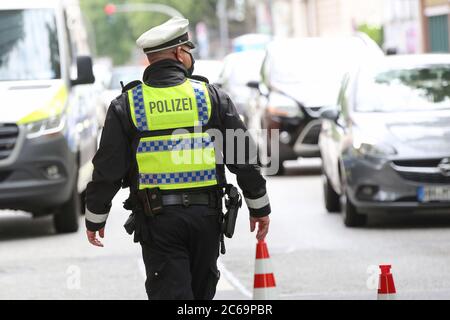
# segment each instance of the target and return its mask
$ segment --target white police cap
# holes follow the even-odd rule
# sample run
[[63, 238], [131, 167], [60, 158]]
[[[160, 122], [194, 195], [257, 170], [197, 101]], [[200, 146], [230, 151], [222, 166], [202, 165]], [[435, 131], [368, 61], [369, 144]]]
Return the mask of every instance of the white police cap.
[[143, 34], [137, 39], [136, 44], [146, 53], [152, 53], [175, 47], [182, 45], [186, 45], [192, 48], [195, 48], [194, 44], [190, 41], [188, 32], [189, 20], [178, 17], [173, 17], [173, 18], [158, 26], [152, 28]]

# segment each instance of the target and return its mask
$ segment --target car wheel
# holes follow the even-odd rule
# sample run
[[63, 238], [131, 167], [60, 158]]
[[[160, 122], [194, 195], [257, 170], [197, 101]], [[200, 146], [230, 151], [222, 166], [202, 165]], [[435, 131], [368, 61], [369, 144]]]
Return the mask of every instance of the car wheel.
[[65, 203], [61, 207], [55, 215], [53, 219], [55, 229], [57, 233], [72, 233], [77, 232], [79, 227], [80, 205], [80, 196], [77, 189], [77, 183], [75, 183], [72, 192], [70, 199]]
[[358, 213], [357, 209], [354, 205], [349, 198], [346, 193], [341, 197], [341, 209], [345, 226], [350, 227], [361, 227], [367, 224], [367, 216], [362, 214]]
[[327, 175], [323, 173], [322, 177], [323, 181], [324, 203], [326, 208], [329, 213], [333, 213], [340, 212], [340, 197], [335, 191], [331, 185], [330, 181]]

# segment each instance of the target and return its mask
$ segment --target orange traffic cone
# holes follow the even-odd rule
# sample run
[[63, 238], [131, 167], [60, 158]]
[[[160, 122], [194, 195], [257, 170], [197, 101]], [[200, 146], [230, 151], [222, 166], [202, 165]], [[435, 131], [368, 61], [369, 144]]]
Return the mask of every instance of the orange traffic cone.
[[396, 291], [394, 283], [393, 276], [390, 271], [391, 267], [391, 265], [380, 265], [381, 272], [379, 280], [378, 296], [378, 300], [395, 300], [396, 298]]
[[254, 279], [254, 287], [253, 300], [278, 300], [278, 293], [276, 287], [275, 279], [272, 266], [270, 262], [270, 257], [268, 251], [267, 245], [264, 240], [257, 243], [256, 250], [255, 272]]

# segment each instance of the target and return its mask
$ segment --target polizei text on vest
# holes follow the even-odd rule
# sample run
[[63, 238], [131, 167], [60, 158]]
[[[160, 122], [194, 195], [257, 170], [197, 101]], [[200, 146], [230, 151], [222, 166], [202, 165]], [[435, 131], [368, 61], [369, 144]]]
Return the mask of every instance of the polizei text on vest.
[[174, 112], [191, 111], [193, 108], [193, 104], [191, 99], [189, 98], [183, 98], [179, 99], [175, 98], [177, 99], [164, 100], [152, 101], [149, 102], [150, 111], [152, 114], [157, 112], [158, 113]]

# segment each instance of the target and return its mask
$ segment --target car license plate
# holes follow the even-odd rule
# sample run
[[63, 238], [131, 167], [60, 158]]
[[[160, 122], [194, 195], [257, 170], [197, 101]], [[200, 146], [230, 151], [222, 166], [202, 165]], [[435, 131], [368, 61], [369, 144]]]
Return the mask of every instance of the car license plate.
[[428, 202], [450, 202], [450, 186], [423, 186], [418, 188], [418, 200], [425, 203]]

